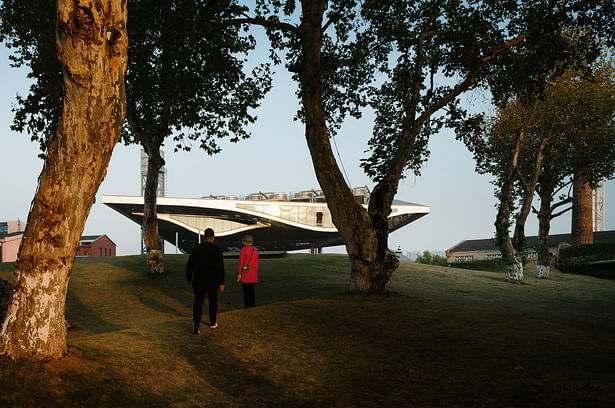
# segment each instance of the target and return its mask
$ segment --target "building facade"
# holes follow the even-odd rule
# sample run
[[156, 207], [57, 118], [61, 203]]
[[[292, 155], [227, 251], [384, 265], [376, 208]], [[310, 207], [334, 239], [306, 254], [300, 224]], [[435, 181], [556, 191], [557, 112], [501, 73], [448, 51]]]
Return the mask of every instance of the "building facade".
[[[465, 240], [447, 250], [446, 253], [448, 263], [454, 263], [501, 259], [501, 253], [499, 249], [495, 244], [495, 239], [479, 239], [477, 240]], [[552, 255], [556, 255], [558, 247], [562, 244], [571, 244], [571, 234], [554, 234], [549, 236], [549, 250]], [[536, 259], [537, 253], [535, 249], [538, 244], [538, 236], [526, 237], [526, 259]], [[600, 231], [594, 233], [594, 242], [602, 242], [606, 241], [615, 242], [615, 231]]]
[[[255, 247], [262, 252], [283, 252], [295, 250], [308, 249], [318, 252], [323, 247], [339, 245], [345, 243], [334, 224], [324, 196], [321, 191], [310, 190], [297, 193], [254, 193], [244, 197], [213, 196], [198, 198], [157, 197], [158, 228], [161, 238], [176, 246], [183, 252], [188, 252], [200, 241], [200, 237], [206, 228], [212, 228], [216, 234], [216, 243], [226, 253], [239, 252], [242, 246], [241, 239], [246, 233], [253, 236]], [[398, 201], [394, 201], [389, 219], [389, 230], [393, 231], [402, 227], [429, 213], [429, 206]], [[143, 196], [125, 196], [103, 195], [103, 203], [140, 225], [143, 218]], [[364, 206], [368, 204], [369, 194], [365, 188], [353, 189], [356, 201]]]
[[89, 257], [93, 258], [98, 257], [107, 257], [116, 256], [116, 244], [106, 235], [95, 235], [93, 236], [81, 236], [76, 256], [83, 257]]
[[16, 221], [0, 222], [0, 262], [13, 262], [17, 260], [17, 256], [25, 228], [25, 223], [18, 220]]
[[[19, 250], [25, 229], [25, 223], [18, 221], [11, 221], [9, 222], [0, 222], [0, 262], [16, 262]], [[81, 236], [76, 254], [76, 256], [85, 257], [116, 256], [116, 244], [106, 235], [97, 235], [93, 236]]]

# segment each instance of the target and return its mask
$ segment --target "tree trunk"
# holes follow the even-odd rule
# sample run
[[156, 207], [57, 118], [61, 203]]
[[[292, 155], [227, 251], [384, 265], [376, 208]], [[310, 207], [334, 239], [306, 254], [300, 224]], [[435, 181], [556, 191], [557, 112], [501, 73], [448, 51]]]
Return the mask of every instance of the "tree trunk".
[[119, 138], [125, 112], [124, 76], [127, 62], [126, 0], [92, 1], [76, 1], [58, 0], [56, 41], [58, 56], [63, 68], [64, 95], [62, 116], [55, 135], [49, 137], [45, 164], [40, 176], [38, 188], [33, 200], [15, 269], [15, 285], [4, 323], [0, 331], [0, 353], [11, 357], [42, 361], [59, 358], [67, 353], [66, 329], [64, 317], [66, 293], [78, 243], [98, 188], [104, 177], [113, 149]]
[[[323, 13], [327, 2], [323, 0], [318, 1], [302, 0], [303, 19], [299, 33], [303, 51], [302, 56], [300, 74], [302, 96], [306, 123], [306, 137], [316, 175], [326, 197], [333, 221], [344, 239], [351, 263], [350, 287], [359, 292], [382, 291], [391, 275], [398, 265], [398, 261], [394, 254], [386, 248], [388, 233], [388, 222], [383, 214], [375, 215], [373, 219], [364, 208], [356, 202], [349, 187], [346, 183], [333, 155], [325, 122], [325, 116], [321, 85], [321, 30]], [[378, 226], [374, 226], [374, 218], [378, 219]]]
[[530, 178], [524, 186], [524, 195], [521, 207], [516, 219], [514, 232], [512, 242], [516, 252], [519, 256], [524, 257], [526, 248], [526, 238], [524, 232], [525, 223], [531, 211], [533, 199], [536, 189], [544, 156], [544, 152], [550, 138], [543, 138], [537, 150], [536, 157]]
[[164, 274], [164, 261], [162, 244], [158, 232], [157, 207], [157, 200], [159, 177], [159, 171], [164, 165], [164, 160], [160, 154], [160, 143], [153, 142], [149, 145], [144, 143], [148, 157], [148, 165], [144, 195], [144, 209], [143, 226], [142, 224], [144, 242], [146, 247], [148, 264], [149, 269], [152, 274]]
[[578, 175], [574, 177], [573, 186], [573, 199], [572, 222], [572, 244], [575, 245], [593, 243], [593, 222], [592, 189], [582, 176]]
[[521, 282], [523, 279], [523, 265], [522, 260], [516, 252], [511, 240], [509, 231], [511, 211], [511, 206], [515, 177], [520, 149], [524, 134], [522, 130], [518, 130], [513, 149], [510, 153], [510, 157], [508, 161], [506, 172], [503, 177], [501, 189], [498, 195], [499, 201], [498, 211], [494, 225], [496, 229], [496, 244], [500, 249], [503, 261], [506, 266], [506, 281], [512, 283]]
[[552, 215], [551, 202], [552, 192], [544, 192], [541, 196], [541, 203], [538, 215], [539, 226], [537, 256], [537, 271], [536, 278], [549, 278], [550, 274], [550, 269], [551, 255], [549, 249], [549, 245], [548, 238], [550, 229], [551, 215]]
[[501, 202], [495, 224], [496, 230], [496, 243], [500, 250], [504, 264], [506, 265], [506, 282], [517, 283], [523, 281], [523, 263], [519, 256], [515, 250], [509, 235], [509, 228], [510, 206]]

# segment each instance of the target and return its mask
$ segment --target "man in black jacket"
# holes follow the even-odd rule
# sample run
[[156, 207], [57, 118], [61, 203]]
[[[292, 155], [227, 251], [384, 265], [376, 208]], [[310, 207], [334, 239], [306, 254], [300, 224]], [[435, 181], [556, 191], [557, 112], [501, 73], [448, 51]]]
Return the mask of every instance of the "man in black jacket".
[[189, 257], [186, 269], [187, 282], [192, 284], [193, 290], [195, 295], [193, 307], [193, 319], [194, 323], [193, 334], [198, 334], [200, 325], [205, 294], [207, 293], [209, 305], [209, 328], [217, 328], [216, 318], [218, 303], [218, 289], [223, 293], [225, 279], [223, 258], [221, 250], [213, 243], [215, 238], [214, 232], [211, 228], [207, 228], [204, 233], [205, 238], [203, 242], [194, 247]]

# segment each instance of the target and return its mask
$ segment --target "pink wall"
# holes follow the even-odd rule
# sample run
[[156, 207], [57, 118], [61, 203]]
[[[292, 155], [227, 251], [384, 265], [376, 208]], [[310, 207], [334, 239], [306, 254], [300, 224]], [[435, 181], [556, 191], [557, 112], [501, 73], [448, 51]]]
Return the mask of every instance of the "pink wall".
[[19, 248], [21, 241], [21, 236], [14, 239], [8, 238], [10, 240], [0, 242], [0, 244], [2, 247], [2, 257], [1, 262], [12, 262], [16, 261]]

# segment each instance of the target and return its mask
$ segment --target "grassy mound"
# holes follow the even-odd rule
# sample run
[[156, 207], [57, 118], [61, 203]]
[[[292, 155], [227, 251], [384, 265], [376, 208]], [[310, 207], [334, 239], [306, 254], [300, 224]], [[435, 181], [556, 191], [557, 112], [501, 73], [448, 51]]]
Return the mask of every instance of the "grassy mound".
[[[527, 278], [524, 285], [505, 284], [503, 272], [473, 271], [403, 262], [384, 293], [364, 296], [347, 292], [349, 262], [344, 255], [292, 255], [282, 258], [261, 260], [256, 308], [243, 310], [241, 288], [234, 280], [237, 260], [227, 260], [227, 289], [220, 297], [219, 327], [214, 330], [204, 327], [198, 336], [190, 334], [192, 293], [184, 278], [185, 255], [166, 255], [167, 275], [148, 276], [142, 256], [78, 260], [72, 274], [67, 299], [67, 317], [73, 327], [69, 332], [70, 355], [61, 360], [44, 364], [0, 360], [0, 406], [91, 407], [510, 407], [610, 407], [615, 396], [615, 282], [553, 272], [550, 280]], [[0, 265], [0, 278], [12, 280], [11, 265]]]

